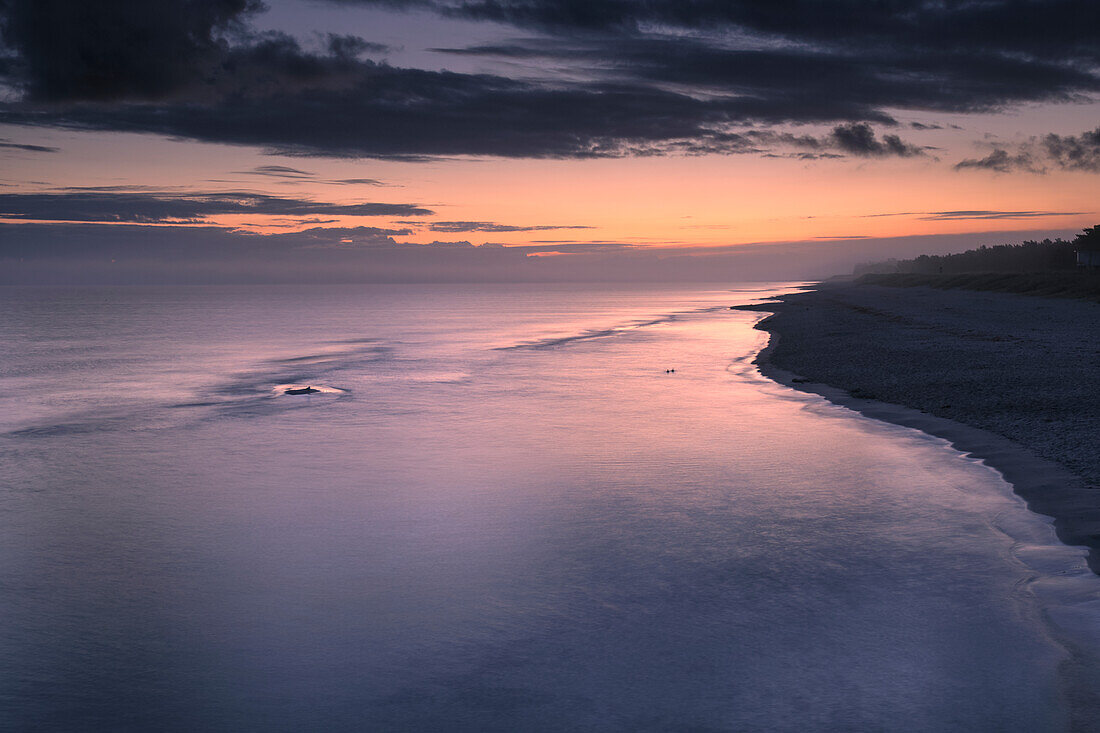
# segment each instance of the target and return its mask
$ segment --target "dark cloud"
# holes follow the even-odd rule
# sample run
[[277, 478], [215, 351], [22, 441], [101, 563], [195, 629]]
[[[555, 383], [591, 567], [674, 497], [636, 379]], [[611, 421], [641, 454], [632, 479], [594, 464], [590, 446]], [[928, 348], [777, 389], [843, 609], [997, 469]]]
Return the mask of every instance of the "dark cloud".
[[347, 179], [342, 179], [319, 181], [322, 183], [334, 185], [365, 185], [382, 187], [387, 185], [380, 180], [368, 178], [351, 178]]
[[458, 221], [437, 221], [430, 224], [429, 229], [435, 232], [457, 233], [472, 232], [519, 232], [570, 229], [590, 229], [594, 227], [581, 225], [545, 225], [525, 226], [507, 225], [490, 222]]
[[[291, 247], [320, 248], [333, 248], [342, 249], [387, 246], [400, 246], [391, 238], [395, 236], [406, 236], [412, 233], [410, 229], [396, 229], [359, 226], [360, 227], [318, 227], [283, 235], [270, 235], [270, 241], [281, 246]], [[264, 237], [266, 235], [249, 235]]]
[[[849, 156], [866, 157], [910, 157], [927, 155], [924, 148], [905, 142], [897, 135], [887, 134], [879, 138], [873, 128], [864, 122], [835, 126], [830, 134], [818, 137], [806, 134], [800, 135], [764, 130], [746, 131], [740, 135], [747, 141], [747, 150], [763, 153], [766, 157], [793, 158], [806, 160], [833, 159]], [[780, 152], [783, 148], [795, 148], [794, 152]]]
[[80, 0], [5, 0], [0, 6], [0, 37], [17, 55], [9, 76], [24, 89], [30, 99], [44, 101], [103, 100], [164, 97], [201, 82], [223, 62], [227, 47], [226, 35], [241, 31], [244, 18], [262, 7], [258, 0], [103, 0], [94, 3]]
[[702, 153], [740, 150], [745, 140], [723, 128], [749, 112], [730, 100], [701, 100], [688, 95], [644, 87], [607, 84], [553, 87], [501, 78], [393, 68], [365, 61], [356, 64], [354, 74], [340, 78], [341, 88], [317, 87], [279, 94], [231, 94], [211, 104], [163, 101], [155, 103], [115, 105], [79, 104], [37, 110], [20, 104], [0, 112], [0, 121], [21, 124], [45, 124], [74, 128], [156, 132], [170, 136], [261, 146], [282, 154], [420, 159], [425, 156], [484, 155], [540, 157], [601, 157], [672, 152]]
[[586, 240], [580, 241], [572, 240], [531, 240], [534, 245], [553, 245], [556, 249], [563, 245], [577, 246], [580, 247], [603, 246], [628, 247], [637, 245], [629, 245], [624, 243], [619, 240]]
[[500, 22], [561, 34], [612, 32], [634, 34], [659, 26], [689, 30], [734, 29], [763, 36], [828, 45], [947, 49], [970, 47], [982, 51], [1026, 52], [1097, 61], [1095, 28], [1100, 26], [1100, 8], [1091, 0], [1051, 0], [1044, 2], [1022, 2], [1018, 0], [987, 0], [983, 2], [928, 2], [924, 0], [895, 0], [871, 3], [854, 0], [785, 0], [778, 2], [743, 0], [329, 0], [341, 4], [413, 9], [428, 8], [445, 15]]
[[1033, 173], [1045, 173], [1051, 167], [1073, 171], [1100, 173], [1100, 128], [1077, 135], [1063, 135], [1051, 133], [1039, 138], [1033, 137], [1026, 141], [1009, 147], [996, 147], [984, 158], [966, 159], [955, 165], [955, 170], [970, 169], [983, 169], [1001, 173], [1016, 171], [1025, 171]]
[[[991, 0], [979, 3], [932, 3], [916, 0], [869, 4], [843, 0], [788, 0], [777, 4], [734, 0], [354, 0], [364, 5], [433, 10], [445, 15], [509, 23], [545, 34], [532, 42], [454, 49], [449, 52], [528, 60], [545, 73], [518, 77], [398, 68], [363, 57], [386, 49], [350, 36], [328, 36], [320, 48], [307, 49], [285, 34], [255, 32], [246, 24], [259, 7], [255, 0], [109, 0], [0, 0], [0, 24], [9, 59], [0, 74], [23, 95], [0, 106], [0, 122], [153, 133], [192, 139], [257, 146], [285, 154], [421, 159], [437, 156], [596, 157], [675, 154], [752, 153], [791, 155], [745, 130], [787, 123], [819, 123], [837, 127], [829, 144], [798, 148], [798, 157], [827, 157], [830, 147], [854, 156], [917, 155], [921, 149], [892, 135], [866, 137], [866, 123], [893, 124], [891, 110], [990, 111], [1026, 101], [1072, 100], [1100, 89], [1100, 49], [1094, 29], [1100, 25], [1100, 4], [1087, 0]], [[1088, 169], [1090, 159], [1069, 142], [1055, 141], [1065, 162]], [[548, 80], [545, 70], [562, 65], [574, 72]], [[995, 162], [965, 161], [962, 167], [998, 168]]]
[[508, 249], [519, 250], [531, 255], [537, 255], [549, 253], [568, 254], [584, 254], [589, 255], [598, 253], [624, 252], [641, 249], [638, 244], [609, 240], [578, 241], [572, 240], [553, 241], [541, 240], [536, 240], [529, 244], [508, 246]]
[[5, 149], [10, 149], [19, 150], [27, 152], [41, 152], [50, 153], [57, 152], [61, 149], [55, 147], [30, 144], [15, 143], [5, 138], [0, 138], [0, 148]]
[[201, 221], [207, 217], [221, 215], [254, 215], [289, 216], [321, 214], [356, 216], [411, 216], [430, 215], [432, 211], [411, 204], [375, 203], [338, 204], [244, 192], [181, 193], [138, 191], [71, 190], [58, 193], [0, 193], [0, 217], [11, 219], [95, 222], [130, 222], [145, 223]]
[[315, 173], [283, 165], [265, 165], [256, 167], [248, 171], [236, 171], [235, 173], [243, 175], [251, 175], [281, 179], [287, 183], [298, 182], [307, 182], [328, 185], [365, 185], [382, 187], [388, 185], [378, 180], [370, 178], [354, 178], [329, 180], [317, 178]]
[[1096, 130], [1088, 131], [1076, 136], [1063, 136], [1055, 134], [1049, 134], [1043, 138], [1042, 143], [1046, 152], [1054, 164], [1066, 170], [1077, 170], [1097, 173], [1100, 172], [1100, 126]]
[[845, 152], [862, 157], [873, 157], [892, 156], [909, 157], [923, 155], [924, 151], [920, 148], [902, 141], [897, 135], [885, 135], [881, 140], [877, 139], [874, 132], [869, 125], [862, 123], [854, 123], [847, 125], [839, 125], [833, 129], [832, 138], [838, 147]]
[[801, 104], [806, 119], [893, 122], [885, 108], [895, 108], [967, 112], [996, 110], [1007, 104], [1032, 100], [1070, 100], [1077, 91], [1100, 89], [1100, 77], [1093, 71], [1065, 61], [1005, 55], [992, 55], [970, 48], [910, 50], [891, 45], [845, 48], [758, 42], [742, 49], [709, 37], [665, 37], [648, 34], [623, 37], [525, 39], [516, 43], [435, 50], [445, 53], [564, 64], [604, 78], [678, 85], [741, 96], [747, 110], [750, 101], [793, 119], [801, 119], [795, 108]]
[[914, 212], [895, 212], [864, 215], [862, 218], [869, 218], [913, 216], [921, 220], [931, 221], [942, 220], [978, 220], [1025, 219], [1042, 218], [1054, 216], [1063, 216], [1080, 215], [1087, 212], [1031, 211], [975, 210], [955, 210], [953, 211]]
[[762, 157], [771, 158], [783, 159], [816, 160], [841, 159], [847, 156], [832, 153], [796, 152], [790, 152], [788, 153], [764, 153]]
[[352, 57], [367, 54], [375, 55], [384, 54], [395, 49], [387, 44], [367, 41], [357, 36], [331, 34], [327, 37], [329, 48], [334, 55], [342, 57]]
[[1100, 88], [1100, 43], [1094, 29], [1100, 26], [1100, 5], [1092, 0], [945, 2], [910, 0], [870, 3], [847, 0], [787, 0], [771, 3], [754, 0], [429, 0], [335, 0], [343, 2], [432, 9], [446, 15], [492, 20], [541, 31], [547, 36], [518, 43], [450, 50], [490, 56], [583, 61], [588, 67], [653, 80], [709, 87], [773, 101], [785, 96], [817, 110], [832, 110], [834, 121], [884, 121], [886, 108], [966, 112], [991, 111], [1022, 101], [1071, 100]]
[[982, 169], [1002, 173], [1006, 173], [1017, 170], [1032, 172], [1043, 172], [1031, 155], [1025, 151], [1013, 155], [1001, 148], [996, 148], [983, 158], [965, 159], [954, 165], [955, 170], [972, 169]]
[[[265, 82], [252, 85], [238, 79], [241, 90], [209, 103], [170, 100], [112, 105], [80, 103], [42, 108], [16, 104], [0, 111], [0, 121], [19, 124], [45, 124], [72, 128], [156, 132], [169, 136], [262, 146], [280, 154], [421, 159], [426, 156], [471, 155], [586, 158], [640, 155], [754, 152], [756, 140], [730, 128], [753, 119], [817, 121], [842, 113], [884, 118], [870, 109], [829, 110], [782, 98], [722, 97], [704, 99], [651, 86], [606, 82], [548, 85], [493, 76], [394, 68], [369, 61], [347, 61], [325, 86], [294, 88], [294, 84], [278, 82], [278, 65], [265, 72]], [[282, 38], [285, 55], [291, 55], [297, 44]]]
[[[317, 226], [336, 223], [338, 219], [326, 219], [318, 217], [296, 218], [278, 218], [266, 220], [263, 225], [265, 229], [271, 228], [294, 229], [300, 229], [307, 226]], [[399, 230], [403, 232], [407, 233], [411, 230]]]
[[236, 171], [241, 174], [273, 177], [277, 178], [304, 179], [313, 178], [315, 174], [310, 172], [291, 167], [279, 165], [266, 165], [259, 166], [249, 171]]
[[930, 212], [926, 215], [919, 217], [923, 220], [981, 220], [1041, 218], [1053, 216], [1060, 216], [1079, 215], [1086, 212], [1061, 212], [1039, 211], [1005, 211], [973, 210], [971, 211], [950, 211]]

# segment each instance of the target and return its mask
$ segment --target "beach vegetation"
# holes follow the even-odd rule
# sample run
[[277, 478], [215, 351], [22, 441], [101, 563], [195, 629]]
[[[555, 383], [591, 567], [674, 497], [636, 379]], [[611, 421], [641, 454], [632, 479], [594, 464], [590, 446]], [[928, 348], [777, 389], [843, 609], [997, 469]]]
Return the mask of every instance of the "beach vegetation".
[[1071, 241], [1060, 239], [983, 246], [960, 253], [944, 255], [923, 255], [907, 260], [895, 259], [858, 265], [853, 272], [861, 283], [902, 287], [925, 286], [940, 288], [1008, 292], [1049, 297], [1064, 297], [1100, 300], [1100, 272], [1095, 268], [1081, 267], [1078, 252], [1100, 252], [1100, 225], [1086, 228]]
[[1060, 238], [1011, 244], [984, 245], [961, 253], [942, 255], [921, 255], [912, 259], [901, 260], [895, 259], [856, 265], [854, 275], [875, 274], [895, 274], [951, 275], [981, 273], [1035, 273], [1076, 270], [1078, 263], [1077, 252], [1081, 250], [1100, 251], [1100, 225], [1086, 228], [1071, 241]]
[[1077, 250], [1086, 251], [1100, 251], [1100, 224], [1091, 227], [1087, 227], [1079, 234], [1074, 239], [1073, 244]]

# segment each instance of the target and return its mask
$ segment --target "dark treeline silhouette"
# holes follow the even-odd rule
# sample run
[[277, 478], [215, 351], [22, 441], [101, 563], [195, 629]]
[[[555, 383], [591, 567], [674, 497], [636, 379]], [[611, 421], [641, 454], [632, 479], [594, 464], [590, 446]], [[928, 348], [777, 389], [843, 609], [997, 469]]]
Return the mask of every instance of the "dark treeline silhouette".
[[1061, 239], [1025, 242], [1017, 245], [984, 246], [958, 254], [939, 256], [923, 255], [910, 260], [897, 260], [859, 265], [854, 270], [858, 283], [896, 287], [912, 287], [923, 286], [944, 289], [958, 289], [1005, 292], [1046, 297], [1079, 298], [1100, 301], [1100, 225], [1087, 228], [1070, 242]]
[[1100, 251], [1100, 224], [1086, 229], [1071, 241], [1061, 239], [1036, 241], [1026, 241], [1021, 244], [1005, 244], [981, 247], [956, 254], [944, 255], [921, 255], [913, 259], [863, 263], [855, 266], [854, 275], [897, 273], [910, 274], [943, 275], [979, 273], [1035, 273], [1078, 269], [1078, 251]]

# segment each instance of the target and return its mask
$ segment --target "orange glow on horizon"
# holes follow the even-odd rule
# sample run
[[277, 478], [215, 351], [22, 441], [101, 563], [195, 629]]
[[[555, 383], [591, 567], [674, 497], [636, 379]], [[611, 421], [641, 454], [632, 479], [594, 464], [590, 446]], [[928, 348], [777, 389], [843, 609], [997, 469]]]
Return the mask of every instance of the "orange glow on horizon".
[[[58, 132], [45, 142], [65, 146], [68, 157], [13, 159], [7, 177], [42, 182], [31, 189], [130, 185], [135, 190], [178, 192], [248, 192], [335, 204], [404, 203], [432, 210], [431, 216], [259, 215], [212, 216], [188, 226], [219, 226], [257, 234], [278, 234], [318, 227], [367, 227], [396, 231], [394, 241], [491, 243], [513, 246], [603, 242], [662, 248], [705, 248], [757, 243], [984, 232], [1073, 230], [1096, 223], [1094, 174], [1069, 172], [1002, 175], [985, 171], [955, 171], [949, 163], [970, 152], [901, 159], [796, 160], [749, 155], [571, 160], [448, 159], [414, 163], [394, 161], [307, 159], [273, 156], [249, 149], [162, 139], [147, 135]], [[285, 180], [248, 175], [249, 170], [275, 164], [309, 169], [311, 177]], [[489, 231], [433, 231], [432, 222], [487, 223]], [[936, 216], [934, 212], [1025, 212], [1019, 216], [998, 218]], [[336, 179], [376, 179], [385, 185], [332, 185]], [[118, 155], [119, 164], [107, 168], [100, 164], [109, 155]], [[514, 227], [518, 231], [493, 231], [492, 226]]]

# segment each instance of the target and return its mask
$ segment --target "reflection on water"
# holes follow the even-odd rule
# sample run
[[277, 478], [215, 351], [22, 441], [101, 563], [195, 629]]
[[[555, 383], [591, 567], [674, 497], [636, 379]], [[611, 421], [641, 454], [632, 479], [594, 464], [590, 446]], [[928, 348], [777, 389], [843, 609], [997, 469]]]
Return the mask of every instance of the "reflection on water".
[[[4, 670], [0, 674], [1, 705], [12, 728], [131, 730], [548, 730], [1060, 730], [1068, 715], [1057, 672], [1066, 652], [1051, 641], [1027, 584], [1036, 572], [1013, 557], [1043, 551], [1048, 534], [988, 469], [919, 434], [875, 423], [764, 381], [747, 365], [765, 337], [750, 327], [758, 316], [726, 308], [764, 292], [525, 288], [196, 289], [25, 294], [3, 337], [21, 347], [3, 356], [5, 380], [24, 391], [20, 407], [4, 389], [3, 461], [8, 470], [0, 522]], [[317, 382], [340, 394], [279, 397], [281, 387]]]

